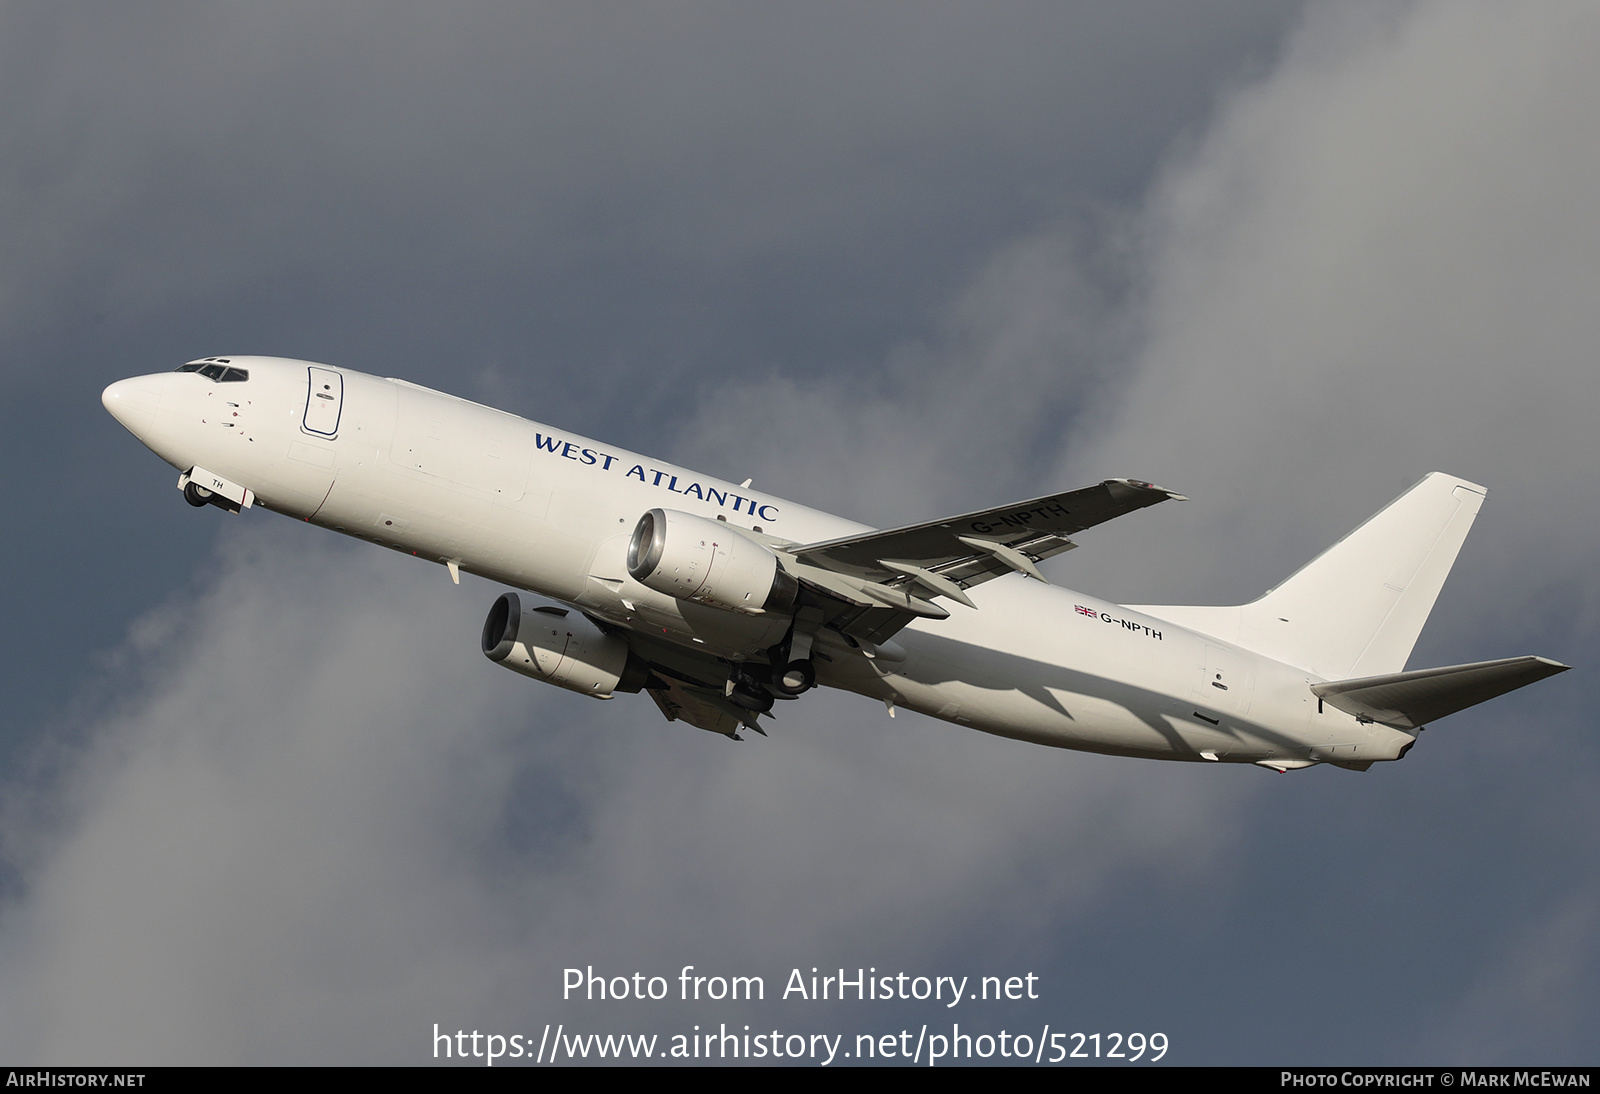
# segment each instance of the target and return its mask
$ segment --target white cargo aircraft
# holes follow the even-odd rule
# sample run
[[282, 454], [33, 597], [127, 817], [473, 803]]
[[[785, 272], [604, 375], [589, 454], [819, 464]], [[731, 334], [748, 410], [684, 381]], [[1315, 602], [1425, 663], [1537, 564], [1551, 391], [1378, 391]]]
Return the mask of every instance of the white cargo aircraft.
[[1322, 763], [1358, 770], [1406, 755], [1425, 724], [1567, 668], [1533, 656], [1406, 672], [1403, 668], [1485, 494], [1484, 488], [1435, 472], [1283, 583], [1251, 604], [1229, 607], [1123, 606], [1047, 584], [1035, 564], [1075, 547], [1070, 535], [1180, 495], [1131, 478], [904, 527], [877, 531], [775, 497], [409, 383], [307, 362], [265, 357], [212, 357], [108, 386], [102, 402], [115, 418], [180, 473], [178, 485], [189, 503], [237, 512], [257, 504], [359, 538], [514, 587], [491, 606], [481, 637], [484, 654], [504, 667], [596, 698], [646, 690], [667, 718], [731, 736], [820, 683], [987, 732], [1053, 746], [1134, 757], [1257, 764], [1280, 772]]

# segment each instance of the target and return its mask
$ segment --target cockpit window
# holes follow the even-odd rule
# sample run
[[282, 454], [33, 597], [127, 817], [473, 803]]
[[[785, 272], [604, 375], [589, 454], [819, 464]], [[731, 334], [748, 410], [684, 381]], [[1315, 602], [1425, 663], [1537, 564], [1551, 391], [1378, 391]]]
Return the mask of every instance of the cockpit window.
[[248, 380], [249, 374], [247, 370], [236, 368], [214, 363], [195, 362], [181, 367], [175, 371], [186, 372], [196, 372], [216, 382], [223, 383], [244, 382]]
[[217, 382], [246, 382], [250, 375], [247, 370], [225, 366], [229, 365], [229, 358], [209, 358], [183, 364], [173, 371], [183, 373], [197, 372]]

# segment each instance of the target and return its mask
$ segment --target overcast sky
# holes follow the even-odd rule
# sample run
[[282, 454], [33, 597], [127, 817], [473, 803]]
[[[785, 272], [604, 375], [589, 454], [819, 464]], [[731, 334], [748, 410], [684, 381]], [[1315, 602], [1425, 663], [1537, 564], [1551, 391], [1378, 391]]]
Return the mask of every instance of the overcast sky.
[[[1600, 996], [1600, 749], [1584, 683], [1600, 642], [1599, 371], [1600, 13], [1588, 5], [1237, 3], [1216, 4], [463, 6], [8, 5], [0, 9], [0, 428], [13, 572], [5, 619], [0, 785], [0, 1053], [30, 1063], [425, 1063], [434, 1030], [688, 1033], [694, 1025], [854, 1034], [942, 1028], [1166, 1033], [1177, 1063], [1594, 1063]], [[1233, 603], [1258, 595], [1430, 470], [1483, 482], [1490, 494], [1410, 666], [1539, 653], [1576, 670], [1432, 726], [1405, 761], [1355, 773], [1166, 764], [1039, 749], [831, 693], [788, 706], [768, 739], [738, 744], [664, 719], [643, 696], [598, 703], [496, 669], [475, 646], [497, 588], [255, 510], [240, 517], [183, 506], [170, 471], [99, 408], [106, 383], [217, 352], [289, 355], [411, 379], [876, 524], [923, 518], [1119, 476], [1149, 478], [1193, 497], [1087, 533], [1051, 577], [1127, 603]], [[978, 1008], [779, 1000], [791, 968], [966, 976], [1037, 974], [1039, 1000]], [[562, 1002], [562, 969], [590, 965], [605, 973], [763, 975], [768, 1000], [745, 1005]]]

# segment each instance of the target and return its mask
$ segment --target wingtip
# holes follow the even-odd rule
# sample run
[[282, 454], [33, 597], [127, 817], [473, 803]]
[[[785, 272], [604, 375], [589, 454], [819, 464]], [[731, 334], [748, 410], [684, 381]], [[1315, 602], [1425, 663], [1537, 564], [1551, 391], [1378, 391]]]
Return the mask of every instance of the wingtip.
[[1187, 496], [1152, 483], [1146, 481], [1129, 478], [1107, 480], [1107, 484], [1114, 483], [1140, 490], [1157, 492], [1165, 495], [1167, 499], [1181, 501], [1190, 500]]

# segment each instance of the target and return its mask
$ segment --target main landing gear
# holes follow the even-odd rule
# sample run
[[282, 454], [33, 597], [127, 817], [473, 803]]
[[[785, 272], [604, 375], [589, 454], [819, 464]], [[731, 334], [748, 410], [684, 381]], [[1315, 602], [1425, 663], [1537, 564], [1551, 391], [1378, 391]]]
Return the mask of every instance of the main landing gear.
[[797, 697], [816, 685], [816, 676], [814, 663], [808, 658], [791, 660], [780, 669], [773, 669], [771, 685], [779, 693], [789, 697]]
[[771, 667], [755, 663], [739, 663], [731, 667], [726, 694], [727, 698], [742, 709], [758, 713], [770, 713], [776, 699], [795, 699], [816, 685], [816, 671], [811, 658], [784, 658], [781, 646], [773, 650]]
[[817, 685], [816, 668], [811, 656], [814, 637], [822, 622], [821, 612], [814, 608], [802, 608], [786, 639], [767, 652], [768, 663], [738, 662], [731, 664], [724, 695], [731, 704], [750, 714], [744, 724], [762, 733], [755, 716], [771, 713], [777, 699], [792, 700]]
[[737, 671], [730, 681], [730, 689], [727, 694], [727, 698], [738, 707], [758, 714], [770, 712], [775, 702], [774, 695], [763, 687], [746, 673]]

